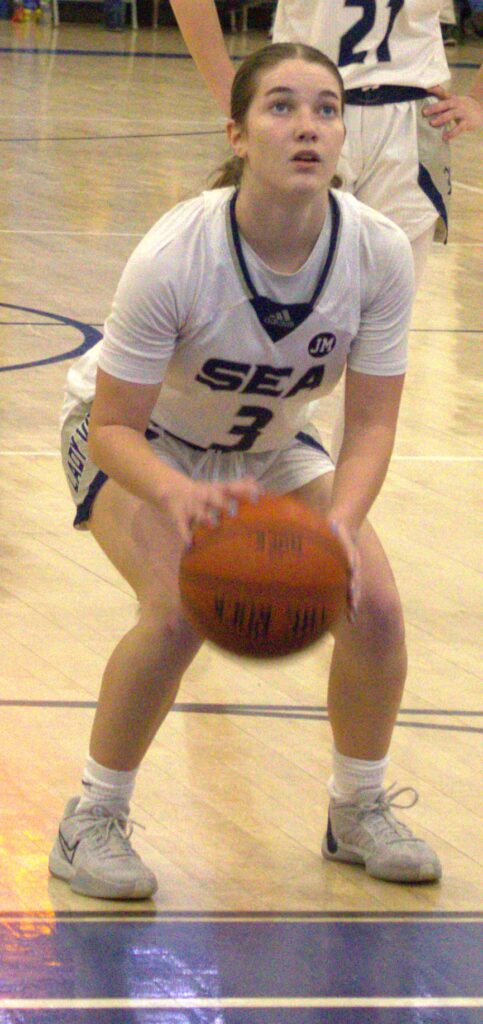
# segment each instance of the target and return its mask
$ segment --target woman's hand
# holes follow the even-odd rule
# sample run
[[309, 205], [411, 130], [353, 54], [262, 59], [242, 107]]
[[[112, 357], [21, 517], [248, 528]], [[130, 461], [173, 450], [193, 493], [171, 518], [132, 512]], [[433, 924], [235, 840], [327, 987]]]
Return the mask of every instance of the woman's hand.
[[439, 85], [427, 91], [437, 98], [439, 102], [427, 104], [423, 110], [423, 115], [429, 119], [431, 126], [437, 128], [446, 126], [442, 136], [445, 141], [451, 141], [464, 131], [475, 130], [483, 126], [483, 106], [476, 97], [469, 95], [458, 95], [449, 93]]
[[347, 603], [348, 605], [347, 614], [349, 621], [354, 622], [356, 618], [360, 598], [361, 584], [360, 577], [361, 573], [360, 564], [360, 558], [356, 540], [343, 522], [334, 519], [329, 516], [329, 526], [339, 541], [344, 550], [348, 561], [350, 574], [349, 579], [347, 595]]
[[222, 512], [235, 515], [238, 501], [249, 501], [256, 502], [261, 493], [261, 488], [253, 478], [248, 477], [238, 481], [220, 482], [193, 481], [187, 478], [172, 488], [164, 503], [171, 519], [175, 524], [185, 545], [191, 544], [193, 530], [200, 524], [214, 525]]

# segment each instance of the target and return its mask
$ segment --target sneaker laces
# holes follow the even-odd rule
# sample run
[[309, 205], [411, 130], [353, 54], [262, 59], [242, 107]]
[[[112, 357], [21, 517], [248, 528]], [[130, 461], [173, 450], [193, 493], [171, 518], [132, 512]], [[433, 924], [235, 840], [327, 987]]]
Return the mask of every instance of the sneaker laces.
[[[105, 809], [99, 805], [73, 816], [79, 819], [85, 818], [86, 825], [79, 832], [79, 837], [83, 839], [88, 837], [93, 840], [98, 849], [98, 856], [107, 858], [131, 856], [137, 856], [130, 843], [130, 839], [135, 827], [145, 830], [143, 825], [131, 818], [124, 812], [119, 812], [114, 815], [105, 813]], [[96, 809], [103, 812], [99, 815], [95, 814]]]
[[[373, 802], [361, 805], [356, 816], [360, 822], [371, 817], [371, 829], [374, 834], [381, 836], [386, 833], [388, 839], [397, 836], [398, 840], [419, 842], [409, 828], [392, 815], [392, 807], [408, 810], [418, 802], [419, 794], [414, 788], [409, 786], [396, 788], [398, 784], [395, 782], [378, 796]], [[410, 794], [410, 801], [398, 802], [398, 798], [405, 793]]]

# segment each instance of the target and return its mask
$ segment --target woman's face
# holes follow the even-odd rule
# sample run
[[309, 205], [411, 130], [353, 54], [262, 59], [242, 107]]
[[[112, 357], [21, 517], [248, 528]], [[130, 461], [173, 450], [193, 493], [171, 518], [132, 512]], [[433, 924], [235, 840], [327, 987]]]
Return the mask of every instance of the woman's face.
[[287, 197], [310, 196], [327, 188], [334, 174], [344, 139], [345, 131], [342, 116], [342, 102], [339, 84], [330, 70], [317, 63], [309, 63], [298, 57], [284, 61], [260, 75], [256, 91], [242, 127], [231, 121], [228, 125], [229, 138], [235, 153], [244, 160], [243, 187], [251, 186], [270, 195], [283, 193]]

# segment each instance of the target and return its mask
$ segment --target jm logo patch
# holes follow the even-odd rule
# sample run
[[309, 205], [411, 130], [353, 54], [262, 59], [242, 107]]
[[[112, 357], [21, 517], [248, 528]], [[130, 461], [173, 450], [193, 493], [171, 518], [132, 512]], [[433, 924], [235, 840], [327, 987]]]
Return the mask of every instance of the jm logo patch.
[[310, 340], [308, 348], [309, 354], [315, 358], [321, 358], [327, 356], [334, 348], [336, 344], [336, 337], [333, 333], [319, 333]]

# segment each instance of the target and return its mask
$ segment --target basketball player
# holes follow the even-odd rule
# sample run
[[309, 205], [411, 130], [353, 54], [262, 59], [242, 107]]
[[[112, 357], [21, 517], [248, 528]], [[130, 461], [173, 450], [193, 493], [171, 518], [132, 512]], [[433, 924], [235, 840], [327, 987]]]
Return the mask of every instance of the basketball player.
[[[292, 494], [328, 518], [343, 543], [352, 569], [348, 616], [335, 628], [328, 701], [335, 748], [328, 823], [322, 853], [329, 860], [362, 863], [373, 877], [404, 882], [437, 881], [442, 871], [436, 854], [392, 815], [395, 793], [383, 788], [389, 746], [407, 672], [403, 619], [395, 583], [383, 549], [366, 516], [384, 480], [393, 445], [406, 364], [407, 332], [413, 296], [413, 265], [408, 239], [396, 225], [347, 194], [330, 188], [344, 140], [342, 81], [336, 67], [319, 50], [285, 43], [264, 48], [243, 61], [234, 80], [228, 134], [234, 155], [214, 189], [177, 206], [156, 224], [131, 256], [117, 290], [102, 341], [73, 365], [68, 374], [62, 429], [64, 466], [77, 509], [75, 525], [89, 531], [136, 592], [140, 618], [112, 654], [105, 671], [80, 795], [69, 800], [49, 862], [51, 872], [85, 895], [122, 899], [150, 897], [158, 883], [130, 845], [129, 805], [139, 765], [176, 696], [180, 679], [202, 643], [182, 613], [177, 582], [180, 557], [196, 523], [206, 523], [241, 498], [255, 501], [261, 490]], [[346, 422], [341, 453], [336, 469], [310, 421], [318, 401], [334, 388], [346, 368]]]
[[[447, 233], [450, 172], [449, 142], [462, 132], [483, 125], [483, 82], [481, 72], [467, 97], [452, 95], [442, 87], [450, 77], [440, 26], [440, 14], [446, 0], [369, 0], [360, 4], [338, 0], [278, 0], [272, 40], [302, 42], [321, 48], [338, 65], [346, 87], [347, 106], [345, 117], [347, 135], [338, 170], [343, 187], [396, 222], [410, 238], [418, 287], [434, 237], [445, 241]], [[229, 112], [229, 93], [234, 71], [223, 40], [214, 0], [171, 0], [171, 5], [187, 45], [205, 81], [224, 112]]]

